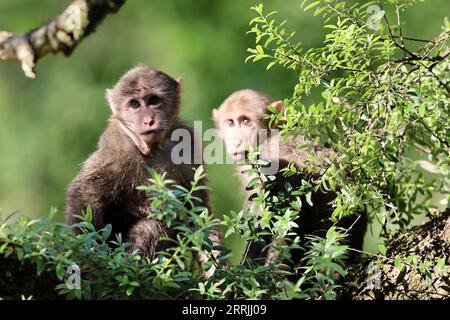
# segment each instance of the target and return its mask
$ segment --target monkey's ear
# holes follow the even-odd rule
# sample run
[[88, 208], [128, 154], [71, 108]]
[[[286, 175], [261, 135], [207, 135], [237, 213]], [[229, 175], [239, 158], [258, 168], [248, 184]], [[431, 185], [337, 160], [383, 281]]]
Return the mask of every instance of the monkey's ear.
[[214, 121], [217, 127], [219, 124], [219, 113], [218, 109], [213, 109], [212, 112], [212, 116]]
[[114, 102], [113, 101], [112, 94], [112, 90], [110, 89], [106, 89], [105, 96], [106, 99], [114, 115], [115, 114], [117, 113], [117, 109]]
[[280, 100], [273, 102], [272, 105], [273, 106], [279, 111], [277, 112], [280, 112], [284, 110], [284, 104], [282, 100]]
[[182, 77], [181, 79], [181, 77], [177, 77], [175, 80], [177, 84], [176, 87], [176, 91], [179, 98], [181, 95]]

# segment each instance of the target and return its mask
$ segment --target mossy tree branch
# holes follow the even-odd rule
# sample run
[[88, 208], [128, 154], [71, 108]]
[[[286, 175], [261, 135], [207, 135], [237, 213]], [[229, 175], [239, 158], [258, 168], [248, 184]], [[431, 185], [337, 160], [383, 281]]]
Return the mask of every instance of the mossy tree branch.
[[384, 256], [375, 256], [360, 263], [350, 266], [348, 275], [343, 286], [343, 298], [350, 299], [384, 299], [388, 300], [419, 299], [450, 299], [450, 274], [448, 266], [450, 259], [450, 209], [447, 210], [423, 225], [417, 226], [402, 234], [398, 234], [390, 241]]
[[94, 31], [107, 15], [117, 12], [124, 5], [125, 0], [74, 0], [62, 13], [44, 25], [37, 28], [25, 34], [17, 34], [0, 30], [0, 60], [17, 60], [21, 62], [22, 69], [27, 77], [32, 78], [36, 77], [35, 70], [35, 66], [38, 60], [50, 53], [56, 53], [61, 52], [66, 56], [70, 55], [79, 43], [87, 36]]

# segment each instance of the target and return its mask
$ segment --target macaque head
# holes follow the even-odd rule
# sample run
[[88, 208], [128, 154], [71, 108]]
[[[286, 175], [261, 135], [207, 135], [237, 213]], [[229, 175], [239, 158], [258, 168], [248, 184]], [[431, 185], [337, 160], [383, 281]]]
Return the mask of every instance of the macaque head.
[[269, 104], [280, 110], [284, 107], [282, 101], [275, 101], [266, 95], [251, 89], [245, 89], [233, 93], [225, 100], [219, 108], [213, 110], [213, 118], [223, 140], [228, 154], [235, 161], [243, 161], [250, 146], [254, 148], [258, 145], [263, 143], [270, 132], [267, 120], [263, 118], [266, 113]]
[[119, 120], [122, 128], [130, 137], [142, 153], [147, 156], [150, 153], [152, 146], [158, 145], [166, 135], [178, 116], [179, 108], [180, 81], [174, 79], [161, 71], [150, 68], [144, 65], [139, 65], [125, 73], [114, 87], [106, 90], [106, 97], [113, 113], [113, 117]]

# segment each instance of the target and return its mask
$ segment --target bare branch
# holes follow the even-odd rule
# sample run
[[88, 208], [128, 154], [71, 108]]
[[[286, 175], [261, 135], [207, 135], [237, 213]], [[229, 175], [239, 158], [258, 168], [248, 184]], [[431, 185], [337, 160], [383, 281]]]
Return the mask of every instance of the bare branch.
[[35, 67], [37, 61], [49, 53], [56, 53], [61, 52], [67, 56], [71, 54], [78, 44], [87, 36], [94, 31], [97, 25], [99, 25], [108, 14], [116, 13], [124, 4], [125, 0], [74, 0], [61, 14], [50, 21], [46, 24], [22, 35], [4, 31], [0, 31], [0, 60], [17, 60], [21, 62], [22, 68], [26, 76], [30, 78], [36, 78]]

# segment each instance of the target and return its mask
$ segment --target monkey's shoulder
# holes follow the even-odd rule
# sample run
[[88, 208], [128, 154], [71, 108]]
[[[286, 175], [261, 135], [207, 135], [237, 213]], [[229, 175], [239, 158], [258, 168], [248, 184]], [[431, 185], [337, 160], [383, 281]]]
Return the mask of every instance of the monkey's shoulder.
[[115, 118], [111, 118], [107, 126], [102, 134], [99, 139], [97, 147], [97, 151], [100, 153], [105, 153], [103, 152], [114, 154], [136, 155], [140, 153], [130, 138], [124, 131], [120, 126], [120, 122]]
[[86, 189], [105, 190], [115, 193], [129, 185], [139, 184], [145, 181], [145, 163], [139, 155], [135, 154], [131, 154], [124, 152], [113, 152], [103, 148], [99, 148], [89, 156], [87, 160], [82, 165], [80, 172], [74, 180], [73, 185], [81, 184]]

